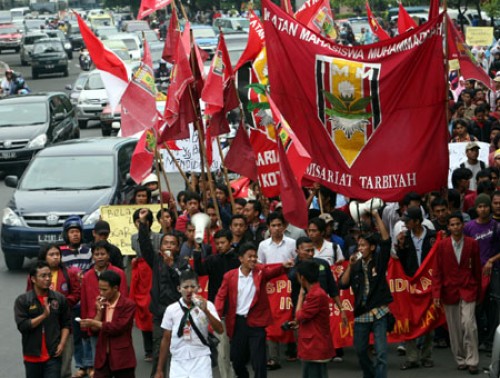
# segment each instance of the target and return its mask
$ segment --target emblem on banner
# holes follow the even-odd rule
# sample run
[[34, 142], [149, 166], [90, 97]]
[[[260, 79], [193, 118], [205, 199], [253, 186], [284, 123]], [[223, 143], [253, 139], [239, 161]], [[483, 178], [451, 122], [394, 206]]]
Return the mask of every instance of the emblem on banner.
[[331, 138], [334, 145], [348, 166], [352, 166], [374, 133], [381, 122], [381, 116], [379, 92], [380, 64], [358, 62], [319, 55], [316, 58], [316, 79], [318, 116]]

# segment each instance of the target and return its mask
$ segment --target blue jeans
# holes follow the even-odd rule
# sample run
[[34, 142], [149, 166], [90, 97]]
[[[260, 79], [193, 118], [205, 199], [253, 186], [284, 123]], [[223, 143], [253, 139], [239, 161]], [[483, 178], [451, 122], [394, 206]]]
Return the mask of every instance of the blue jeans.
[[[387, 378], [387, 315], [371, 323], [354, 323], [354, 344], [358, 357], [359, 362], [363, 372], [363, 378]], [[375, 345], [375, 362], [371, 359], [368, 352], [369, 344], [369, 337], [371, 332], [373, 332]]]
[[24, 362], [25, 366], [26, 378], [61, 378], [61, 356], [56, 358], [50, 358], [47, 362], [39, 363]]

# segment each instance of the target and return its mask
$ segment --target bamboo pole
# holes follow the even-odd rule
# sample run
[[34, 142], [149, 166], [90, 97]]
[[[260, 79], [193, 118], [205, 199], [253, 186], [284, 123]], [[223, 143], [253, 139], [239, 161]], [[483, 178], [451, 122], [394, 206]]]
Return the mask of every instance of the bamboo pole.
[[221, 164], [223, 172], [226, 185], [228, 189], [230, 202], [231, 203], [232, 213], [235, 214], [235, 202], [230, 183], [228, 173], [228, 171], [226, 167], [223, 163], [223, 153], [220, 141], [219, 136], [217, 136], [217, 147], [218, 145], [219, 154], [221, 158]]

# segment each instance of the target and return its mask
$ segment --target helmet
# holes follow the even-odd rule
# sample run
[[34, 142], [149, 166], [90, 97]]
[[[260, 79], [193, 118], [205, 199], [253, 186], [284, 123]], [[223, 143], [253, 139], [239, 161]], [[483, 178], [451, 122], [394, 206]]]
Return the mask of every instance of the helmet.
[[158, 183], [159, 180], [158, 179], [157, 175], [153, 173], [150, 173], [141, 183], [141, 185], [145, 186], [150, 183]]
[[68, 232], [71, 229], [75, 228], [79, 229], [83, 234], [83, 225], [82, 221], [80, 217], [76, 215], [70, 215], [66, 220], [63, 225], [62, 237], [67, 244], [69, 243]]

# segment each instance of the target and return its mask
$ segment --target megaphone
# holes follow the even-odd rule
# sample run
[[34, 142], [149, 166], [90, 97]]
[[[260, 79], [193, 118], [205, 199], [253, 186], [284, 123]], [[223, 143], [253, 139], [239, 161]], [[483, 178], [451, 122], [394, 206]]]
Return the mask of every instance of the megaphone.
[[356, 224], [359, 224], [361, 215], [366, 213], [370, 215], [373, 210], [378, 210], [383, 207], [384, 203], [380, 198], [373, 198], [363, 203], [357, 201], [353, 201], [349, 204], [349, 208], [352, 219], [354, 220]]
[[210, 218], [207, 214], [200, 212], [195, 214], [191, 217], [191, 223], [195, 228], [195, 242], [199, 244], [201, 244], [203, 241], [205, 229], [209, 227], [210, 223]]

